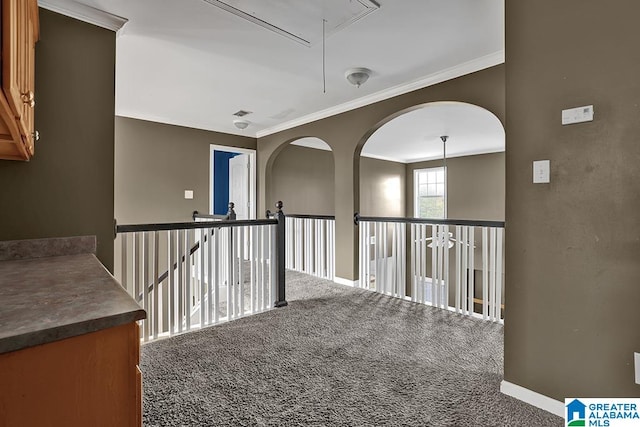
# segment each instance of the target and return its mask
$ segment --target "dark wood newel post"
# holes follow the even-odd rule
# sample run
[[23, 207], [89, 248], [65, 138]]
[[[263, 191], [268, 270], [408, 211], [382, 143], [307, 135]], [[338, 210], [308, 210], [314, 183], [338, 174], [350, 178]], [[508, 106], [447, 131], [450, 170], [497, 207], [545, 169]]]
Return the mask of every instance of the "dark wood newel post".
[[277, 298], [275, 303], [275, 307], [283, 307], [288, 305], [285, 294], [285, 215], [282, 210], [283, 204], [281, 200], [276, 203], [276, 208], [275, 217], [278, 222], [276, 228], [276, 258], [277, 280]]

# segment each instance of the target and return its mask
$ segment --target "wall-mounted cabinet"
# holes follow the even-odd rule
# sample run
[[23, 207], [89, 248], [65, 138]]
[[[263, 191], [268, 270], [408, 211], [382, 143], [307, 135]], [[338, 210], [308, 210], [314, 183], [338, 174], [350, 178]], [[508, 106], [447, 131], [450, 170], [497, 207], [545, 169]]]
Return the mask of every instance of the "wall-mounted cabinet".
[[34, 144], [37, 137], [34, 127], [35, 93], [35, 44], [39, 37], [39, 25], [37, 0], [2, 0], [2, 27], [1, 31], [2, 43], [2, 90], [0, 94], [0, 159], [15, 160], [29, 160], [34, 153]]

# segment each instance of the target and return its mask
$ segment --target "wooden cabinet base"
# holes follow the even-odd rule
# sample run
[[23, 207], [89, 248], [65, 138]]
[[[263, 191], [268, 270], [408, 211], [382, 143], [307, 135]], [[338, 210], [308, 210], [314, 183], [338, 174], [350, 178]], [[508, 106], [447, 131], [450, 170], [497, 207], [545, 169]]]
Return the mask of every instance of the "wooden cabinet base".
[[117, 426], [122, 427], [141, 426], [141, 378], [139, 368], [139, 331], [136, 322], [42, 345], [0, 355], [0, 426], [52, 426]]

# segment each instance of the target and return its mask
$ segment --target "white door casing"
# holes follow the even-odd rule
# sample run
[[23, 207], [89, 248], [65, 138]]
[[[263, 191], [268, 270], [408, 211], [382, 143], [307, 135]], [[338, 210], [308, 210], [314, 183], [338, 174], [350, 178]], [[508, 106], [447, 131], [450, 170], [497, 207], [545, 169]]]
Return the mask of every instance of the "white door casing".
[[[210, 185], [209, 194], [210, 201], [209, 206], [210, 210], [210, 214], [214, 214], [214, 181], [215, 175], [213, 157], [215, 151], [235, 152], [243, 155], [248, 158], [249, 169], [248, 174], [248, 187], [243, 187], [248, 189], [247, 198], [248, 210], [246, 211], [247, 219], [256, 219], [256, 175], [255, 171], [256, 159], [256, 154], [255, 150], [210, 144], [210, 174], [209, 181]], [[231, 166], [230, 162], [229, 178], [230, 188], [232, 183]], [[230, 194], [229, 200], [237, 203], [230, 197], [235, 197]], [[236, 206], [235, 210], [238, 214], [238, 207]], [[238, 215], [237, 219], [241, 219]]]

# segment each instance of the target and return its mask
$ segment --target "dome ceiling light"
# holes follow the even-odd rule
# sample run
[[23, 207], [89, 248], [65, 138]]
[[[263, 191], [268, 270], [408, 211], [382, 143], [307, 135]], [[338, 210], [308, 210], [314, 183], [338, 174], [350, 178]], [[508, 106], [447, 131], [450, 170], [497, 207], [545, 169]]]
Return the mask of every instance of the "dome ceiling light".
[[250, 124], [250, 122], [246, 120], [241, 119], [237, 119], [233, 121], [233, 123], [237, 129], [243, 130], [247, 128]]
[[346, 79], [353, 85], [359, 88], [363, 84], [368, 80], [371, 75], [372, 71], [366, 68], [359, 67], [357, 68], [353, 68], [346, 71], [345, 74]]

